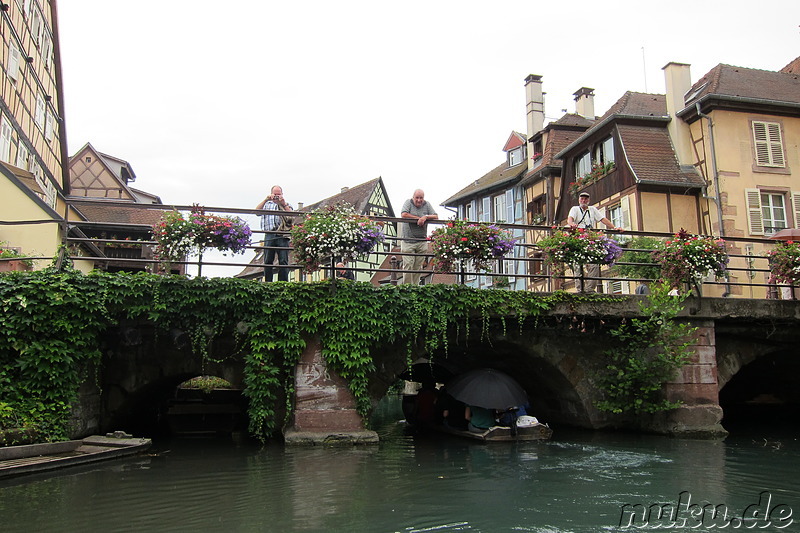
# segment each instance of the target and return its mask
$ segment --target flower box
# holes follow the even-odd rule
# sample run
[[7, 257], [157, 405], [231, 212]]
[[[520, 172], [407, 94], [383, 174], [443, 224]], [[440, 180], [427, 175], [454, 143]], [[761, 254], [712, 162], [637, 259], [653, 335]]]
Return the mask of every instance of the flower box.
[[458, 220], [451, 220], [447, 225], [437, 228], [431, 235], [434, 270], [438, 272], [453, 272], [457, 269], [459, 262], [464, 268], [464, 263], [471, 262], [475, 270], [488, 270], [488, 262], [494, 259], [500, 259], [513, 250], [516, 240], [512, 238], [509, 232], [491, 224], [483, 224], [469, 223]]

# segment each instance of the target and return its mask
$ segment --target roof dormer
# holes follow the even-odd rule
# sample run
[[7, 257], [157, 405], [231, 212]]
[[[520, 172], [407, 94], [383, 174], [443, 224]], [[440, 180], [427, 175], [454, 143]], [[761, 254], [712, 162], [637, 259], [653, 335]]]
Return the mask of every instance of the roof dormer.
[[507, 155], [507, 162], [509, 168], [526, 162], [526, 148], [527, 140], [526, 136], [513, 130], [503, 149]]

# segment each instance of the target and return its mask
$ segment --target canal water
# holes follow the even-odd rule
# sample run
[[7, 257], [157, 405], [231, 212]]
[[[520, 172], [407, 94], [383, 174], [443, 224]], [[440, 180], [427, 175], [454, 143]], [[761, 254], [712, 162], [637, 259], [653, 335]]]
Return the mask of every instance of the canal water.
[[233, 442], [229, 439], [176, 439], [159, 441], [149, 455], [43, 475], [0, 481], [0, 530], [4, 532], [182, 531], [197, 532], [448, 532], [452, 531], [495, 532], [583, 533], [665, 529], [707, 531], [727, 530], [800, 531], [800, 444], [796, 427], [781, 430], [751, 427], [722, 441], [693, 440], [619, 433], [580, 432], [556, 428], [553, 440], [545, 442], [483, 444], [454, 437], [424, 438], [404, 434], [399, 403], [387, 401], [378, 408], [376, 423], [382, 442], [373, 447], [303, 448]]

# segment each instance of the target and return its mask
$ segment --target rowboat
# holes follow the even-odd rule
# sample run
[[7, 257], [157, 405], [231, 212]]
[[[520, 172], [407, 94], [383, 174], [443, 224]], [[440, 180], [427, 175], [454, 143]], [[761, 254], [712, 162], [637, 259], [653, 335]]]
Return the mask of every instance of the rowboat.
[[431, 429], [435, 431], [486, 442], [538, 441], [539, 440], [548, 440], [552, 437], [553, 431], [548, 425], [536, 422], [538, 423], [527, 426], [516, 427], [516, 436], [510, 427], [496, 426], [490, 428], [480, 433], [463, 430], [441, 425], [427, 426], [426, 429]]
[[109, 434], [105, 436], [96, 435], [77, 440], [73, 440], [61, 442], [0, 447], [0, 479], [20, 475], [49, 471], [62, 468], [129, 456], [143, 452], [151, 446], [151, 440], [146, 438], [134, 438], [130, 435], [116, 436]]

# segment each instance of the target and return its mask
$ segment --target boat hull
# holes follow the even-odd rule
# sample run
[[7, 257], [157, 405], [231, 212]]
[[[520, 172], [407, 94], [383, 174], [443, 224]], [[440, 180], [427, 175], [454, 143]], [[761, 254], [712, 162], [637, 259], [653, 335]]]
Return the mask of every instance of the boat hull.
[[0, 478], [4, 478], [53, 470], [134, 455], [148, 449], [152, 443], [150, 439], [142, 438], [123, 438], [103, 436], [91, 436], [83, 439], [62, 442], [13, 446], [0, 448]]

